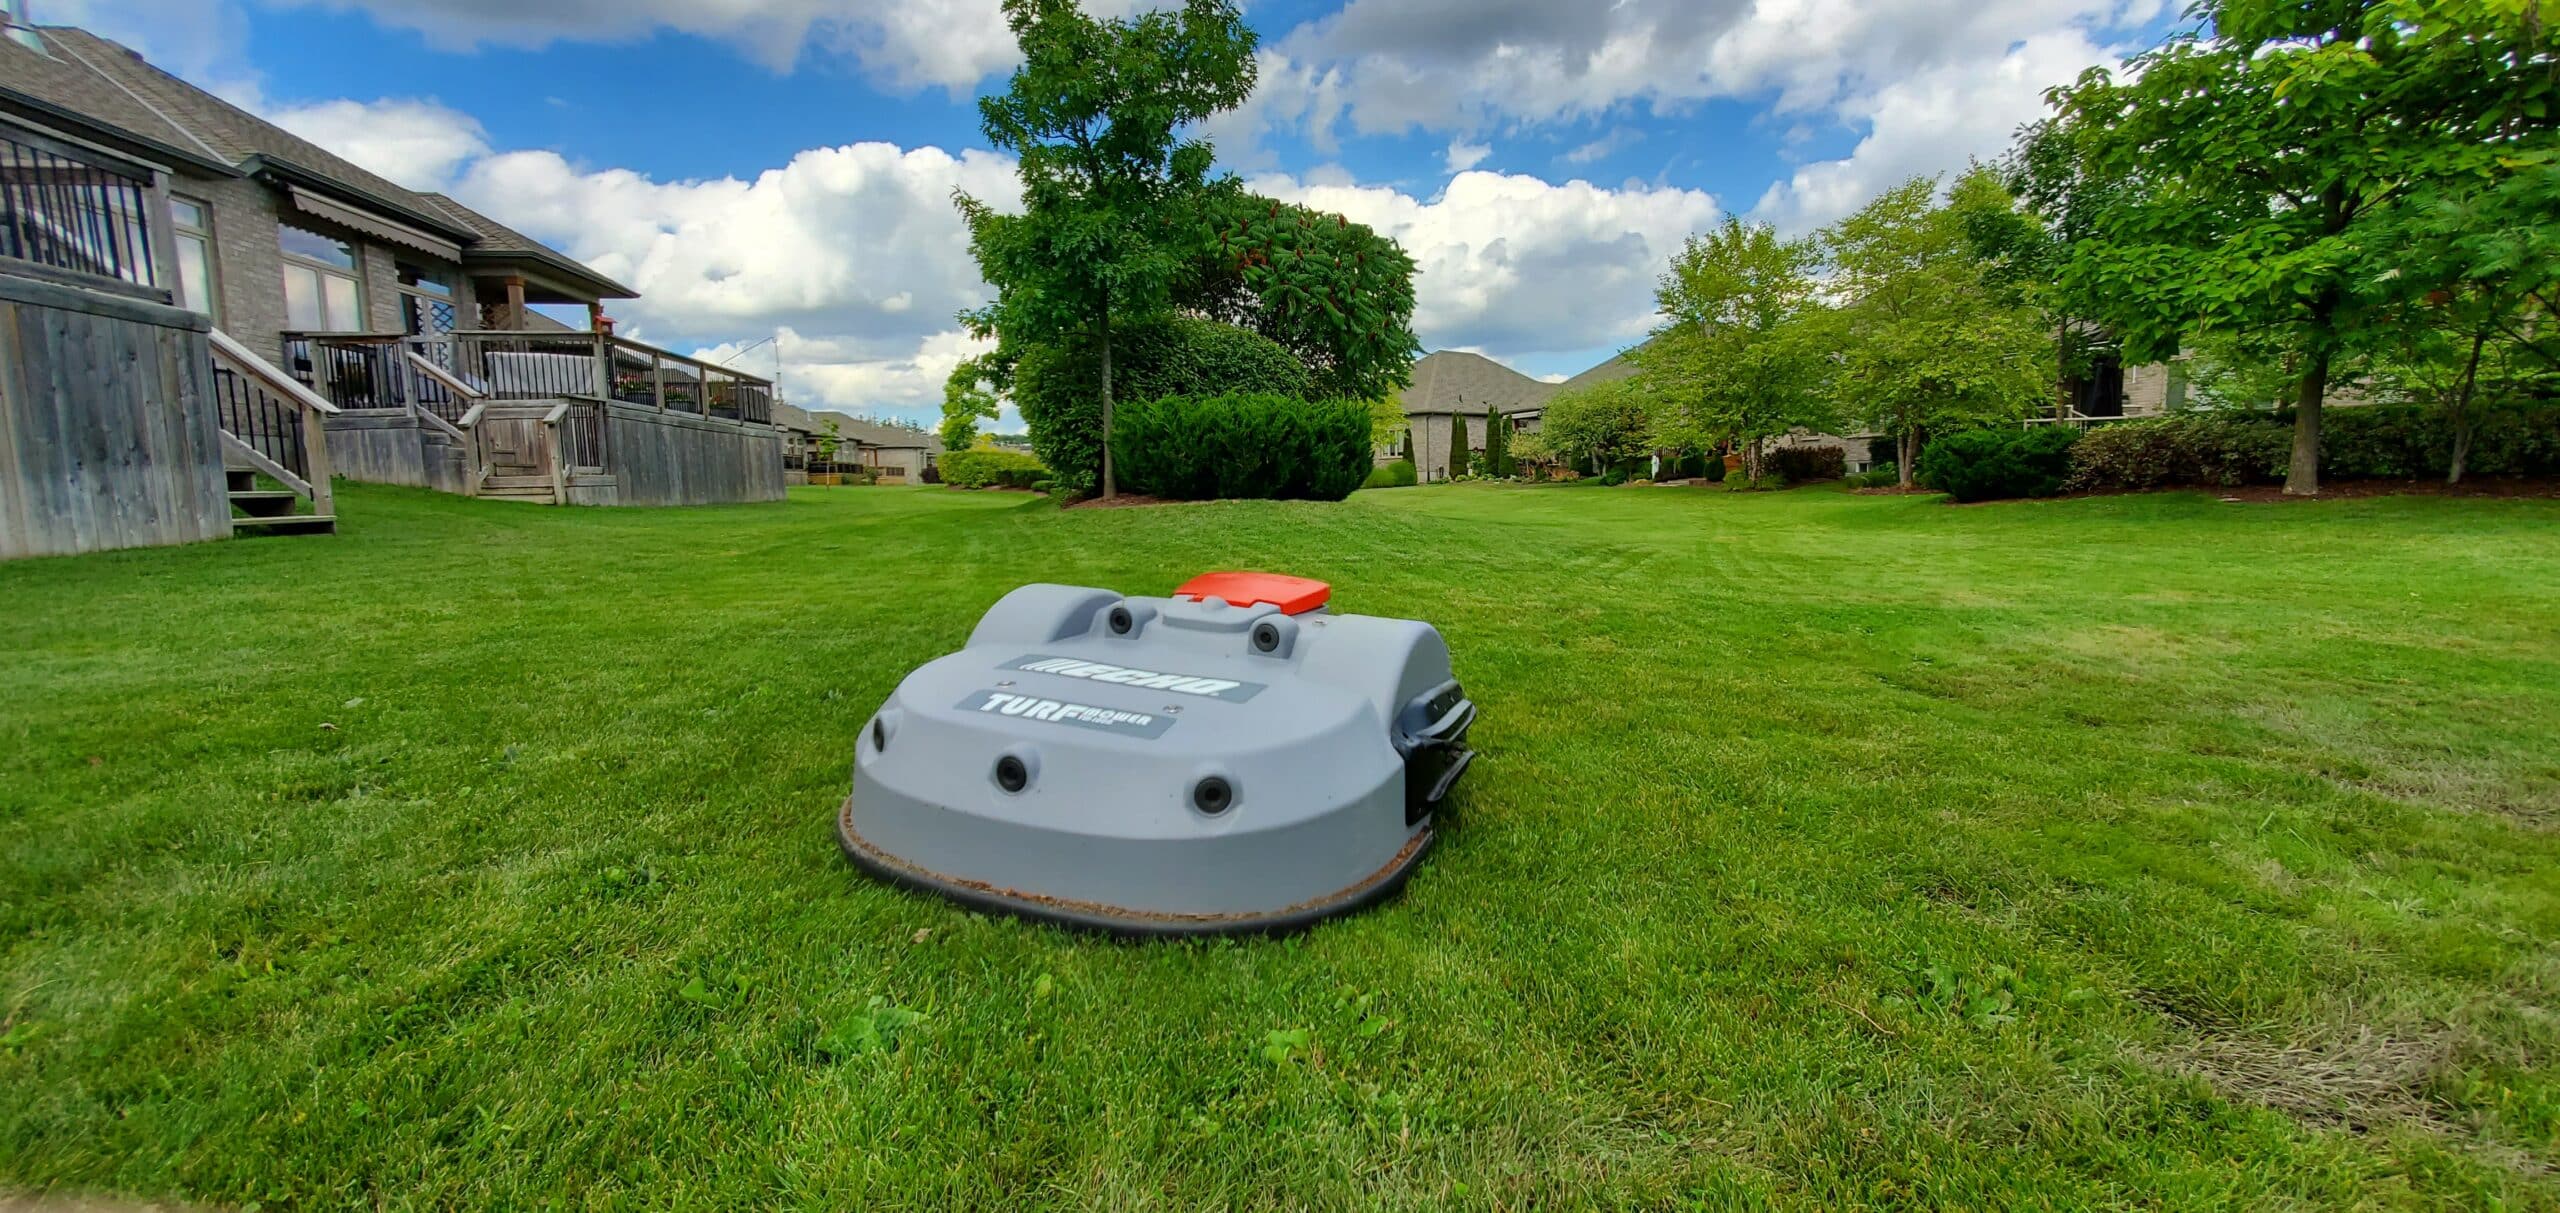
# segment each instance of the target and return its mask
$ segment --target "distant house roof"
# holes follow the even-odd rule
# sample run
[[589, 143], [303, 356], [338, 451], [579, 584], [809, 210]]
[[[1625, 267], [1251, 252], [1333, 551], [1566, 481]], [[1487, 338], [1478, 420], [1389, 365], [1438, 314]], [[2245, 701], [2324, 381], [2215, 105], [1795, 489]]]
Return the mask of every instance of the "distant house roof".
[[0, 37], [0, 106], [77, 129], [149, 159], [235, 176], [259, 176], [340, 198], [402, 225], [423, 229], [405, 240], [396, 230], [376, 233], [398, 243], [459, 248], [465, 260], [516, 258], [537, 261], [604, 298], [632, 298], [637, 293], [449, 198], [411, 191], [153, 66], [128, 48], [75, 27], [44, 25], [33, 30], [43, 50]]
[[816, 426], [809, 411], [777, 400], [771, 404], [772, 424], [781, 429], [815, 434]]
[[836, 421], [840, 437], [864, 446], [885, 449], [919, 449], [939, 454], [943, 447], [933, 432], [881, 424], [830, 411], [811, 411], [806, 414], [814, 433], [830, 419]]
[[1638, 374], [1638, 369], [1627, 356], [1651, 344], [1652, 338], [1644, 341], [1568, 379], [1555, 387], [1559, 393], [1630, 378]]
[[1490, 407], [1507, 414], [1537, 410], [1558, 386], [1535, 380], [1481, 355], [1460, 351], [1442, 350], [1427, 355], [1414, 364], [1411, 383], [1400, 395], [1400, 405], [1407, 416], [1441, 414], [1480, 415]]

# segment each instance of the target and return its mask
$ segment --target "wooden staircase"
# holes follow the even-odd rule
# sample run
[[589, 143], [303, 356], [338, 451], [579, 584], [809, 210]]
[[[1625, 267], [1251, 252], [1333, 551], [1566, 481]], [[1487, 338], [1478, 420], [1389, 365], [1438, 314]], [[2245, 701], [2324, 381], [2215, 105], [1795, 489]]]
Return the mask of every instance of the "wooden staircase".
[[[214, 365], [214, 393], [235, 535], [335, 533], [334, 499], [323, 418], [337, 409], [217, 328], [208, 333]], [[262, 490], [257, 483], [261, 474], [282, 488]], [[296, 512], [302, 502], [309, 502], [309, 512]]]
[[335, 533], [335, 516], [330, 514], [307, 514], [293, 512], [302, 498], [289, 489], [266, 490], [256, 487], [256, 470], [244, 467], [227, 467], [229, 501], [233, 509], [232, 525], [235, 534], [294, 534]]

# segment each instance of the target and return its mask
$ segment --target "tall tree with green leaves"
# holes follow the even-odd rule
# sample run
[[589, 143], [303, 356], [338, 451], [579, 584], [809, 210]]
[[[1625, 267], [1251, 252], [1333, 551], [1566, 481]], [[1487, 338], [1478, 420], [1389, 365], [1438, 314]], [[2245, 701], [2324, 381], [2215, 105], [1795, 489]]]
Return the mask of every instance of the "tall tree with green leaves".
[[2381, 345], [2405, 295], [2362, 287], [2387, 279], [2397, 253], [2386, 236], [2396, 210], [2422, 189], [2492, 178], [2549, 148], [2560, 88], [2549, 34], [2560, 7], [2551, 0], [2202, 0], [2188, 11], [2199, 24], [2112, 72], [2098, 68], [2051, 94], [2057, 155], [2041, 171], [2099, 183], [2082, 193], [2101, 199], [2059, 269], [2065, 290], [2097, 307], [2132, 359], [2163, 360], [2199, 334], [2244, 334], [2294, 354], [2296, 423], [2286, 493], [2317, 493], [2322, 410], [2338, 363]]
[[1004, 381], [1001, 365], [994, 355], [988, 354], [961, 360], [946, 379], [942, 423], [937, 434], [943, 449], [950, 451], [967, 450], [974, 444], [980, 421], [994, 421], [999, 413], [999, 392]]
[[1485, 420], [1485, 435], [1483, 457], [1486, 475], [1497, 478], [1510, 477], [1514, 472], [1508, 451], [1509, 424], [1496, 407], [1489, 406]]
[[1759, 481], [1764, 441], [1798, 426], [1821, 430], [1835, 427], [1837, 414], [1830, 388], [1834, 346], [1828, 335], [1814, 275], [1821, 256], [1812, 240], [1782, 240], [1772, 227], [1729, 217], [1723, 227], [1708, 235], [1691, 236], [1658, 283], [1657, 304], [1665, 319], [1652, 341], [1629, 355], [1664, 403], [1652, 414], [1656, 447], [1713, 452], [1730, 440], [1742, 448], [1748, 479]]
[[2550, 391], [2560, 377], [2560, 212], [2560, 164], [2541, 163], [2483, 187], [2452, 192], [2432, 190], [2417, 196], [2390, 228], [2397, 267], [2374, 287], [2402, 301], [2393, 337], [2378, 360], [2377, 386], [2383, 393], [2425, 403], [2443, 413], [2450, 436], [2447, 483], [2460, 483], [2485, 400]]
[[993, 146], [1016, 155], [1023, 188], [1024, 213], [1007, 215], [964, 193], [956, 195], [981, 272], [998, 291], [995, 302], [962, 316], [973, 332], [1015, 343], [1090, 345], [1099, 355], [1102, 412], [1101, 485], [1105, 498], [1117, 494], [1108, 443], [1112, 409], [1111, 362], [1115, 330], [1164, 316], [1194, 250], [1210, 195], [1211, 146], [1180, 133], [1242, 102], [1254, 88], [1256, 36], [1231, 0], [1186, 0], [1178, 8], [1107, 20], [1089, 16], [1072, 0], [1004, 0], [1005, 17], [1024, 57], [1004, 92], [979, 99], [983, 133]]
[[2015, 421], [2034, 412], [2053, 390], [2054, 344], [2037, 310], [1993, 284], [1967, 236], [1960, 211], [1936, 202], [1936, 180], [1924, 176], [1888, 191], [1819, 236], [1833, 272], [1829, 286], [1843, 301], [1836, 316], [1839, 354], [1835, 390], [1847, 419], [1895, 439], [1901, 485], [1911, 488], [1915, 458], [1925, 437]]
[[1622, 461], [1646, 450], [1651, 427], [1649, 414], [1655, 403], [1642, 376], [1589, 385], [1556, 395], [1542, 408], [1541, 429], [1546, 446], [1556, 457], [1604, 472]]

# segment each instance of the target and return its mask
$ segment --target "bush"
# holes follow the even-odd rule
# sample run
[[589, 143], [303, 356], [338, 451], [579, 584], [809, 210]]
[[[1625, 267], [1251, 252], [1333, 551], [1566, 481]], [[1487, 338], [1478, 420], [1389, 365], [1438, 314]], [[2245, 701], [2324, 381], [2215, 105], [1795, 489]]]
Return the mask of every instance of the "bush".
[[1717, 453], [1710, 453], [1702, 457], [1701, 476], [1710, 483], [1720, 483], [1726, 479], [1727, 471], [1723, 456]]
[[2290, 424], [2270, 414], [2203, 411], [2091, 427], [2074, 448], [2069, 489], [2147, 489], [2175, 485], [2233, 486], [2274, 482], [2282, 477], [2290, 458]]
[[[2443, 478], [2449, 471], [2454, 433], [2451, 421], [2439, 410], [2411, 404], [2324, 409], [2322, 421], [2322, 475], [2329, 478]], [[2479, 409], [2465, 475], [2560, 475], [2560, 405], [2527, 405]]]
[[1142, 492], [1175, 499], [1274, 498], [1340, 500], [1362, 485], [1371, 468], [1369, 407], [1361, 401], [1310, 402], [1285, 394], [1235, 393], [1219, 395], [1170, 396], [1129, 404], [1118, 410], [1112, 452], [1122, 482]]
[[[1126, 331], [1113, 342], [1113, 396], [1121, 405], [1171, 396], [1196, 396], [1224, 393], [1270, 394], [1304, 399], [1313, 394], [1309, 372], [1285, 347], [1246, 329], [1188, 317], [1175, 317], [1162, 324]], [[1063, 487], [1078, 493], [1090, 491], [1098, 484], [1102, 451], [1099, 358], [1090, 348], [1043, 346], [1028, 349], [1015, 368], [1011, 396], [1026, 420], [1036, 452]]]
[[1762, 469], [1764, 476], [1776, 476], [1792, 483], [1841, 478], [1845, 473], [1845, 454], [1837, 447], [1799, 447], [1777, 447], [1763, 452]]
[[1034, 457], [1014, 451], [998, 449], [972, 449], [946, 453], [940, 457], [939, 466], [942, 481], [961, 488], [1028, 487], [1037, 480], [1049, 478], [1051, 473]]
[[1410, 487], [1418, 484], [1418, 473], [1414, 464], [1404, 460], [1396, 460], [1373, 468], [1361, 486], [1364, 489]]
[[1871, 466], [1867, 471], [1848, 475], [1843, 478], [1843, 483], [1852, 488], [1881, 488], [1899, 485], [1899, 470], [1897, 464], [1888, 462]]
[[2081, 433], [2057, 425], [2015, 429], [1986, 429], [1955, 433], [1929, 443], [1914, 463], [1917, 480], [1962, 502], [2009, 498], [2050, 496], [2062, 490], [2073, 474], [2071, 451]]

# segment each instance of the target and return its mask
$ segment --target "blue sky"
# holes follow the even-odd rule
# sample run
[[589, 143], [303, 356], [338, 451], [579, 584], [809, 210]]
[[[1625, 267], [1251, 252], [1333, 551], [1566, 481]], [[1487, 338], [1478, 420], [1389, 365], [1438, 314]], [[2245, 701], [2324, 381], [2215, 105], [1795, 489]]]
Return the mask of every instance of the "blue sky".
[[[447, 190], [640, 288], [644, 298], [614, 307], [627, 332], [716, 355], [778, 333], [786, 390], [801, 403], [930, 419], [948, 366], [975, 348], [950, 317], [984, 296], [948, 198], [955, 187], [1004, 202], [1011, 166], [980, 139], [971, 98], [1002, 85], [1013, 55], [994, 0], [31, 0], [38, 21], [79, 23], [407, 185]], [[1421, 266], [1417, 328], [1427, 348], [1473, 348], [1543, 378], [1573, 374], [1645, 335], [1654, 278], [1685, 236], [1735, 214], [1809, 231], [1911, 174], [1950, 172], [2003, 148], [2017, 124], [2038, 115], [2042, 90], [2157, 39], [2173, 17], [2161, 0], [1253, 0], [1245, 12], [1262, 36], [1261, 86], [1247, 107], [1210, 125], [1224, 164], [1267, 192], [1344, 212], [1403, 241]], [[749, 369], [773, 369], [771, 344], [739, 358]], [[1120, 12], [1145, 0], [1087, 0], [1088, 8]]]

